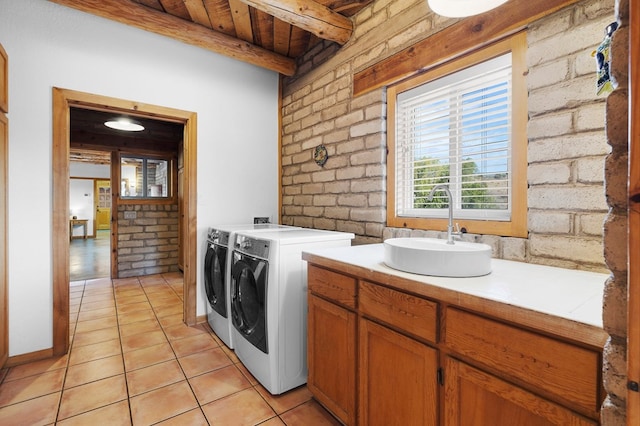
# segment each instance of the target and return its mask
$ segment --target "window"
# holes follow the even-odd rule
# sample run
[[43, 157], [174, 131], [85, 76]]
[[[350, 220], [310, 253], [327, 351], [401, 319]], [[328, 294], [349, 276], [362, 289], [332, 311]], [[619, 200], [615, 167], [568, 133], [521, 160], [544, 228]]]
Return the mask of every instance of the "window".
[[121, 198], [132, 198], [136, 199], [145, 198], [168, 198], [172, 197], [171, 190], [171, 161], [163, 159], [139, 156], [123, 156], [121, 158], [121, 185], [120, 194]]
[[[449, 203], [452, 202], [454, 218], [470, 232], [500, 235], [526, 236], [526, 86], [524, 80], [524, 34], [520, 34], [476, 53], [454, 61], [388, 89], [389, 119], [389, 139], [388, 222], [390, 226], [424, 229], [446, 229]], [[448, 200], [445, 193], [437, 191], [429, 201], [431, 189], [438, 184], [447, 184], [453, 200]]]

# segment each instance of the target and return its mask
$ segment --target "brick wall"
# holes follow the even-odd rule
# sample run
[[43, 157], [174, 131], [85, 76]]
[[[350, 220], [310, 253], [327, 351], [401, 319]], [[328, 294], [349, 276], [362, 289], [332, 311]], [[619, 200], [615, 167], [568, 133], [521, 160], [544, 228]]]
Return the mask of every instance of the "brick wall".
[[[386, 91], [381, 89], [353, 98], [352, 77], [354, 73], [437, 32], [456, 21], [431, 14], [424, 0], [377, 0], [354, 17], [355, 29], [351, 40], [338, 50], [335, 44], [324, 42], [312, 49], [302, 58], [297, 75], [283, 80], [282, 135], [282, 222], [287, 224], [356, 233], [356, 243], [374, 243], [395, 236], [440, 236], [439, 232], [386, 228]], [[534, 23], [528, 30], [529, 146], [528, 192], [529, 214], [529, 237], [525, 239], [467, 234], [466, 239], [488, 243], [494, 248], [494, 257], [572, 268], [606, 271], [603, 254], [602, 226], [607, 210], [603, 189], [604, 159], [609, 151], [604, 130], [605, 100], [595, 95], [595, 60], [590, 54], [602, 40], [604, 29], [614, 18], [614, 0], [585, 0]], [[325, 144], [330, 156], [324, 167], [317, 166], [312, 158], [314, 147]]]
[[604, 358], [603, 379], [607, 396], [602, 408], [602, 423], [606, 425], [625, 425], [627, 382], [626, 372], [627, 332], [627, 276], [628, 272], [627, 249], [627, 224], [628, 192], [627, 187], [628, 165], [628, 87], [629, 0], [617, 0], [616, 10], [619, 27], [613, 37], [611, 51], [612, 56], [611, 71], [618, 83], [616, 90], [607, 97], [606, 116], [606, 133], [611, 152], [607, 157], [605, 165], [605, 190], [609, 211], [606, 218], [604, 230], [605, 261], [611, 272], [610, 278], [606, 281], [603, 308], [603, 317], [604, 327], [610, 336], [605, 347]]
[[[178, 205], [118, 205], [118, 277], [120, 278], [178, 271]], [[125, 212], [135, 212], [136, 219], [125, 219]]]

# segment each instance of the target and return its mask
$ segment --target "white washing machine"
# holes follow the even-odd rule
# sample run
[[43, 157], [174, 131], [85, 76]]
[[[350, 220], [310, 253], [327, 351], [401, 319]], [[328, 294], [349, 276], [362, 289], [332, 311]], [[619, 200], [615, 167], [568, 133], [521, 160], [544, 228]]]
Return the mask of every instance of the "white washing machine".
[[307, 262], [302, 260], [302, 251], [314, 248], [325, 248], [349, 246], [355, 234], [301, 228], [292, 230], [277, 230], [261, 232], [239, 231], [236, 235], [233, 253], [233, 265], [231, 269], [231, 302], [232, 338], [236, 355], [257, 380], [272, 394], [279, 394], [305, 383], [307, 379], [306, 339], [307, 333]]
[[265, 223], [267, 224], [251, 224], [217, 225], [209, 228], [204, 263], [204, 284], [207, 301], [207, 321], [216, 334], [229, 348], [233, 348], [233, 342], [231, 334], [229, 286], [232, 248], [230, 244], [233, 240], [236, 231], [246, 231], [259, 232], [276, 229], [300, 229], [283, 225]]

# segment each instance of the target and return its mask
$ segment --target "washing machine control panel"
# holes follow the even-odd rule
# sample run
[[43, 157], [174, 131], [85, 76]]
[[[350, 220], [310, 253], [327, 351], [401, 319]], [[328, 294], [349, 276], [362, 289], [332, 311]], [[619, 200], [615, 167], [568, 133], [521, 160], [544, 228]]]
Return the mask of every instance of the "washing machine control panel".
[[269, 257], [270, 242], [269, 241], [243, 235], [237, 235], [234, 248], [239, 251], [252, 256], [264, 259], [268, 259]]
[[217, 238], [219, 230], [213, 228], [209, 228], [208, 231], [207, 238], [209, 242], [213, 242], [213, 240]]
[[227, 247], [228, 247], [229, 243], [230, 232], [226, 231], [219, 230], [214, 228], [209, 228], [208, 235], [208, 242], [213, 243]]

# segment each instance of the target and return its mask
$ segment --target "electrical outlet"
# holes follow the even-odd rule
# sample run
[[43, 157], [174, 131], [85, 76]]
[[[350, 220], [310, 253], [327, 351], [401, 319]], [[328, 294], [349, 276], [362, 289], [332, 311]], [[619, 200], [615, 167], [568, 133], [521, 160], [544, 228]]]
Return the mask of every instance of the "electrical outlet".
[[260, 224], [269, 223], [269, 217], [254, 217], [254, 224]]
[[124, 219], [136, 219], [137, 217], [137, 212], [135, 211], [125, 211], [124, 214]]

